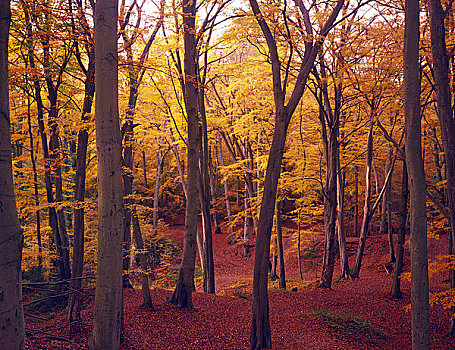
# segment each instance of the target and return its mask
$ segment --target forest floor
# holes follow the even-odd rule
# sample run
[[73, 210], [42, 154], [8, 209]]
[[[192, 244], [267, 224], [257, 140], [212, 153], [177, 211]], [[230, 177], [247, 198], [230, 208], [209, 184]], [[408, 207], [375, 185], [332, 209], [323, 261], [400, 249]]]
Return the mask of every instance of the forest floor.
[[[388, 274], [384, 266], [389, 260], [389, 246], [386, 235], [373, 235], [368, 238], [360, 278], [350, 281], [336, 281], [339, 268], [338, 259], [335, 268], [333, 288], [329, 290], [316, 288], [315, 281], [320, 274], [323, 236], [304, 230], [301, 250], [305, 252], [306, 259], [302, 260], [303, 282], [300, 278], [297, 261], [296, 236], [291, 230], [284, 230], [286, 278], [289, 286], [286, 291], [277, 289], [277, 282], [271, 283], [269, 294], [273, 349], [381, 349], [411, 349], [410, 305], [410, 282], [402, 278], [403, 299], [392, 299], [389, 295], [393, 275]], [[166, 303], [173, 290], [155, 289], [151, 292], [156, 311], [152, 311], [142, 307], [141, 291], [137, 289], [124, 289], [124, 328], [122, 349], [248, 349], [250, 332], [252, 279], [254, 262], [254, 236], [251, 242], [252, 248], [248, 257], [243, 257], [243, 244], [228, 245], [228, 233], [213, 235], [216, 284], [216, 295], [206, 294], [199, 289], [192, 296], [197, 311], [185, 311]], [[90, 335], [93, 301], [83, 312], [82, 331], [68, 341], [40, 338], [40, 333], [33, 332], [39, 337], [27, 340], [27, 349], [86, 349]], [[431, 335], [431, 349], [455, 349], [455, 340], [447, 336], [449, 321], [448, 311], [436, 303], [430, 309]], [[28, 322], [27, 327], [46, 331], [61, 327], [60, 336], [69, 337], [67, 327], [62, 327], [66, 322], [66, 315], [61, 314], [48, 321]], [[437, 256], [447, 252], [447, 236], [442, 236], [438, 239], [428, 239], [429, 261], [435, 261]], [[448, 289], [447, 273], [437, 273], [430, 279], [430, 292], [440, 292]], [[183, 226], [170, 226], [167, 233], [178, 241], [183, 241]], [[351, 265], [355, 257], [357, 238], [348, 237], [348, 248]], [[404, 270], [409, 272], [409, 237], [406, 237]]]

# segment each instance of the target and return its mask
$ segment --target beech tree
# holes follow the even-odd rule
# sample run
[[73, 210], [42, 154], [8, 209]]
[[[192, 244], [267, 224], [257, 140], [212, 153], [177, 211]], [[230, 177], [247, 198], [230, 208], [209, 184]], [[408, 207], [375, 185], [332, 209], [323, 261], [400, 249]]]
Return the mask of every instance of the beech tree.
[[92, 350], [110, 349], [114, 350], [120, 348], [120, 336], [122, 309], [122, 258], [123, 224], [122, 164], [121, 157], [122, 145], [118, 111], [118, 65], [117, 36], [118, 2], [114, 0], [97, 0], [95, 7], [95, 87], [96, 91], [95, 110], [97, 157], [98, 181], [98, 249], [97, 272], [92, 340], [90, 345]]
[[198, 116], [199, 107], [198, 106], [199, 97], [198, 84], [196, 35], [195, 34], [196, 0], [183, 0], [182, 4], [183, 8], [184, 52], [184, 75], [185, 73], [184, 97], [188, 131], [187, 148], [187, 194], [183, 256], [177, 285], [169, 302], [177, 305], [181, 308], [194, 309], [192, 298], [192, 293], [194, 289], [194, 275], [196, 252], [196, 236], [198, 223], [199, 203], [199, 185], [198, 181], [199, 171], [198, 167], [200, 139]]
[[429, 305], [429, 292], [427, 246], [426, 188], [425, 177], [422, 154], [421, 133], [420, 90], [419, 41], [419, 0], [405, 0], [405, 17], [404, 50], [403, 58], [404, 64], [404, 106], [406, 129], [405, 146], [406, 162], [409, 179], [410, 202], [411, 266], [411, 312], [412, 350], [430, 350]]
[[[273, 136], [265, 177], [263, 195], [259, 217], [254, 268], [252, 318], [250, 344], [250, 349], [266, 349], [271, 348], [271, 333], [269, 317], [269, 309], [267, 289], [271, 231], [272, 229], [278, 181], [280, 174], [281, 166], [288, 127], [293, 114], [305, 89], [306, 82], [318, 53], [322, 47], [323, 41], [333, 25], [343, 5], [344, 0], [338, 0], [329, 17], [317, 35], [313, 31], [309, 16], [309, 11], [301, 0], [294, 1], [299, 9], [301, 18], [305, 24], [308, 40], [305, 44], [305, 51], [290, 98], [286, 101], [286, 91], [288, 82], [289, 64], [286, 69], [284, 81], [282, 79], [282, 62], [279, 56], [277, 44], [256, 0], [249, 0], [252, 10], [265, 38], [269, 52], [272, 68], [275, 109], [275, 123]], [[313, 41], [314, 36], [318, 38]]]
[[[449, 57], [447, 52], [445, 36], [446, 36], [444, 21], [449, 9], [444, 10], [441, 4], [440, 0], [429, 0], [431, 44], [433, 60], [433, 65], [435, 86], [437, 101], [438, 115], [441, 129], [446, 168], [446, 175], [447, 179], [446, 190], [450, 229], [449, 234], [449, 254], [455, 255], [455, 122], [452, 107], [452, 100], [449, 73]], [[451, 307], [450, 335], [455, 337], [455, 308]], [[455, 288], [455, 274], [453, 270], [450, 271], [450, 289]], [[453, 6], [451, 3], [446, 6]]]
[[8, 42], [11, 17], [10, 0], [0, 0], [0, 7], [0, 180], [0, 276], [0, 325], [1, 329], [0, 344], [0, 349], [13, 350], [23, 349], [25, 345], [25, 331], [22, 301], [21, 268], [22, 241], [23, 237], [17, 213], [12, 170], [11, 128], [10, 124], [8, 78]]

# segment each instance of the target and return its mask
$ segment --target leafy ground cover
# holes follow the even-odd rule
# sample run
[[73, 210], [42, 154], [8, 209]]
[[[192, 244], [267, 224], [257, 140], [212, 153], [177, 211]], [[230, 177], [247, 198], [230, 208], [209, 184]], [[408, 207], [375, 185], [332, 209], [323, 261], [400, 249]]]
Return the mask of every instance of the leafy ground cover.
[[[315, 288], [314, 279], [320, 274], [319, 257], [306, 264], [314, 268], [303, 269], [303, 282], [299, 276], [295, 246], [295, 237], [289, 229], [285, 235], [286, 261], [286, 270], [289, 287], [286, 291], [280, 290], [274, 281], [270, 283], [270, 305], [273, 349], [411, 349], [410, 315], [408, 311], [410, 287], [409, 282], [404, 279], [402, 285], [404, 297], [398, 300], [389, 298], [392, 277], [384, 267], [388, 260], [388, 245], [386, 236], [374, 235], [368, 238], [366, 253], [360, 279], [349, 281], [337, 281], [331, 290]], [[204, 294], [199, 288], [194, 294], [195, 312], [180, 310], [166, 303], [173, 290], [153, 289], [152, 296], [156, 311], [143, 308], [140, 290], [125, 289], [124, 293], [125, 321], [122, 349], [248, 349], [251, 311], [251, 287], [254, 258], [254, 237], [251, 254], [246, 257], [242, 256], [243, 248], [241, 244], [229, 245], [227, 234], [214, 235], [214, 248], [216, 271], [217, 295]], [[87, 349], [91, 330], [92, 303], [83, 312], [81, 332], [69, 341], [42, 338], [28, 339], [26, 349]], [[455, 349], [455, 341], [447, 337], [448, 325], [448, 311], [436, 302], [431, 308], [431, 329], [432, 349]], [[28, 328], [51, 330], [56, 334], [69, 338], [65, 315], [61, 314], [48, 321], [36, 320], [27, 323]], [[429, 260], [447, 251], [446, 237], [442, 236], [438, 239], [429, 239]], [[435, 273], [430, 282], [431, 292], [447, 290], [446, 273]], [[303, 237], [303, 242], [313, 250], [321, 249], [322, 236]], [[183, 226], [175, 226], [167, 229], [167, 234], [179, 242], [183, 237]], [[348, 244], [352, 253], [356, 246], [356, 238], [348, 238]], [[405, 257], [405, 271], [409, 271], [409, 256], [407, 243]]]

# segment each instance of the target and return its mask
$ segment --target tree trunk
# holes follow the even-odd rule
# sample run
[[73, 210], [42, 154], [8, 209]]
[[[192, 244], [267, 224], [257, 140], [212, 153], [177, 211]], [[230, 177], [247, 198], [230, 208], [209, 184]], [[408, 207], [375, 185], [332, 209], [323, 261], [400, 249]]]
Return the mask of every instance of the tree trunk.
[[334, 268], [335, 258], [336, 221], [337, 215], [337, 171], [338, 167], [337, 162], [337, 151], [338, 147], [337, 132], [338, 127], [336, 126], [330, 129], [328, 136], [327, 153], [326, 161], [327, 161], [325, 194], [324, 199], [324, 221], [325, 241], [322, 274], [319, 287], [324, 288], [331, 288]]
[[110, 349], [115, 350], [120, 348], [120, 338], [122, 307], [122, 263], [123, 223], [122, 159], [122, 141], [118, 111], [118, 62], [117, 39], [118, 3], [114, 0], [97, 0], [95, 8], [95, 75], [96, 101], [95, 108], [98, 180], [98, 251], [97, 274], [94, 311], [93, 332], [90, 348], [94, 350]]
[[350, 278], [350, 273], [349, 264], [346, 245], [346, 235], [344, 223], [344, 179], [345, 177], [343, 172], [341, 172], [339, 161], [339, 153], [338, 156], [338, 160], [337, 183], [337, 201], [338, 205], [336, 227], [337, 233], [340, 258], [341, 274], [341, 278], [348, 279]]
[[143, 175], [144, 187], [146, 188], [148, 187], [147, 176], [146, 161], [146, 157], [145, 150], [142, 150], [142, 155], [143, 171]]
[[[281, 169], [281, 165], [289, 122], [303, 94], [307, 79], [313, 67], [317, 55], [321, 47], [323, 40], [318, 40], [313, 46], [310, 42], [307, 48], [312, 47], [305, 52], [305, 58], [301, 64], [294, 88], [286, 106], [285, 104], [286, 94], [281, 81], [281, 62], [279, 58], [277, 46], [270, 29], [261, 13], [257, 0], [249, 0], [252, 10], [266, 40], [269, 49], [272, 66], [273, 85], [275, 109], [275, 122], [272, 143], [270, 149], [264, 184], [263, 196], [260, 210], [256, 242], [256, 248], [254, 268], [253, 287], [252, 320], [250, 338], [250, 349], [268, 349], [272, 347], [271, 340], [271, 331], [269, 317], [269, 306], [267, 290], [269, 258], [270, 252], [270, 239], [273, 223], [273, 216], [277, 192], [277, 187]], [[338, 0], [334, 9], [319, 33], [322, 39], [327, 35], [343, 5], [343, 0]], [[302, 13], [306, 9], [299, 8]]]
[[[429, 0], [431, 31], [431, 42], [436, 95], [437, 99], [438, 115], [440, 123], [445, 158], [447, 182], [446, 187], [447, 203], [450, 215], [449, 223], [451, 227], [449, 234], [451, 237], [450, 242], [451, 242], [449, 254], [455, 255], [455, 249], [454, 245], [455, 239], [455, 122], [452, 109], [452, 98], [450, 90], [449, 63], [445, 39], [446, 32], [444, 24], [445, 14], [442, 6], [440, 0]], [[450, 336], [455, 337], [455, 307], [451, 307], [451, 311]], [[451, 289], [455, 288], [455, 274], [453, 270], [449, 270], [450, 285]]]
[[[76, 206], [74, 210], [74, 239], [72, 269], [73, 277], [76, 277], [71, 284], [72, 288], [80, 291], [82, 280], [77, 277], [81, 277], [83, 273], [84, 249], [84, 233], [85, 229], [84, 216], [85, 185], [86, 177], [86, 164], [88, 140], [88, 131], [84, 128], [79, 131], [78, 136], [76, 164], [75, 185], [75, 192], [74, 199]], [[81, 118], [82, 122], [87, 122], [88, 118], [87, 114], [91, 113], [95, 87], [95, 79], [94, 72], [95, 68], [94, 51], [90, 53], [85, 85], [85, 93], [82, 117]], [[80, 298], [78, 293], [73, 293], [70, 298], [68, 314], [69, 318], [70, 330], [72, 334], [77, 330], [72, 326], [73, 322], [81, 320], [80, 311], [81, 311]]]
[[184, 97], [188, 128], [187, 153], [187, 196], [183, 256], [177, 285], [169, 302], [178, 305], [179, 308], [194, 309], [192, 298], [192, 293], [194, 289], [194, 275], [196, 251], [196, 235], [198, 223], [199, 203], [199, 183], [198, 154], [200, 142], [200, 136], [198, 128], [199, 121], [198, 118], [198, 86], [196, 58], [197, 50], [196, 46], [195, 33], [196, 0], [183, 0], [183, 12], [184, 46], [185, 50], [184, 57], [184, 71], [186, 79], [185, 82]]
[[[384, 234], [388, 232], [388, 227], [387, 229], [388, 223], [387, 215], [388, 209], [388, 202], [390, 201], [391, 187], [391, 183], [387, 188], [382, 200], [381, 211], [380, 209], [381, 214], [380, 225], [380, 234]], [[386, 160], [385, 171], [385, 176], [390, 168], [390, 166], [393, 153], [389, 145], [388, 156]]]
[[410, 199], [410, 209], [411, 219], [410, 223], [411, 241], [411, 312], [412, 346], [413, 350], [425, 350], [430, 349], [429, 304], [429, 293], [427, 247], [426, 188], [424, 166], [422, 155], [421, 131], [420, 96], [419, 34], [419, 0], [405, 0], [405, 9], [404, 53], [403, 57], [404, 65], [404, 82], [403, 80], [405, 121], [406, 132], [405, 143], [406, 161], [409, 179]]
[[391, 293], [392, 298], [402, 298], [401, 285], [401, 274], [403, 269], [403, 265], [404, 247], [406, 230], [407, 214], [408, 190], [408, 179], [406, 163], [407, 162], [403, 161], [403, 170], [401, 188], [401, 195], [400, 206], [398, 235], [397, 250], [397, 255], [395, 263]]
[[358, 248], [356, 256], [355, 264], [351, 272], [351, 278], [358, 278], [361, 267], [362, 260], [367, 238], [369, 226], [369, 222], [371, 218], [370, 211], [371, 183], [371, 168], [373, 152], [373, 127], [374, 123], [371, 123], [370, 129], [368, 135], [367, 148], [366, 171], [365, 200], [364, 204], [363, 217]]
[[36, 230], [38, 249], [38, 258], [39, 278], [42, 279], [43, 275], [42, 249], [41, 226], [41, 220], [39, 206], [40, 205], [39, 200], [38, 175], [35, 158], [34, 143], [31, 121], [31, 111], [30, 109], [31, 105], [30, 96], [28, 99], [27, 119], [28, 125], [28, 131], [30, 142], [29, 146], [30, 148], [30, 158], [32, 165], [33, 172], [34, 192], [35, 202], [36, 208]]
[[214, 263], [213, 256], [212, 232], [211, 217], [210, 212], [211, 206], [210, 202], [211, 198], [210, 180], [209, 171], [209, 152], [206, 114], [205, 109], [205, 92], [203, 83], [199, 91], [199, 110], [201, 118], [201, 121], [199, 129], [201, 134], [200, 139], [199, 164], [200, 164], [200, 178], [199, 182], [200, 186], [200, 197], [203, 220], [204, 244], [204, 253], [206, 264], [206, 289], [208, 293], [215, 293]]
[[8, 40], [11, 17], [10, 0], [1, 0], [0, 5], [0, 180], [0, 254], [1, 258], [0, 271], [1, 280], [0, 285], [0, 323], [1, 327], [0, 348], [7, 350], [23, 349], [25, 345], [25, 331], [22, 301], [21, 272], [21, 257], [23, 236], [17, 213], [12, 170], [12, 158], [9, 105], [8, 70]]
[[[39, 133], [41, 138], [41, 142], [43, 153], [45, 172], [44, 176], [47, 200], [49, 204], [54, 203], [54, 197], [52, 183], [49, 151], [47, 135], [45, 131], [44, 120], [44, 106], [41, 95], [41, 88], [38, 71], [35, 64], [34, 44], [33, 39], [34, 35], [32, 31], [32, 25], [28, 5], [23, 1], [21, 1], [23, 11], [26, 24], [27, 36], [27, 53], [30, 66], [35, 72], [32, 76], [33, 87], [37, 106], [37, 116]], [[52, 231], [52, 235], [56, 249], [58, 259], [54, 260], [52, 264], [57, 265], [59, 272], [59, 276], [62, 281], [65, 277], [65, 268], [63, 262], [62, 246], [58, 226], [57, 214], [54, 206], [49, 206], [49, 225]]]
[[139, 251], [138, 258], [140, 263], [141, 273], [141, 288], [143, 300], [143, 305], [150, 309], [154, 310], [153, 304], [151, 299], [149, 283], [147, 261], [147, 256], [145, 252], [145, 249], [138, 216], [135, 207], [132, 211], [132, 217], [133, 235], [136, 246]]
[[215, 234], [222, 234], [222, 232], [220, 226], [219, 216], [218, 203], [218, 175], [216, 170], [214, 169], [213, 160], [212, 156], [210, 154], [209, 159], [209, 169], [210, 185], [212, 201], [213, 213], [213, 219], [215, 230]]
[[[164, 160], [163, 153], [160, 145], [160, 148], [158, 152], [157, 159], [156, 176], [155, 181], [153, 207], [153, 227], [156, 231], [158, 224], [158, 218], [159, 196], [159, 192], [162, 170], [163, 172], [163, 166]], [[161, 146], [162, 137], [160, 137], [160, 141], [159, 143]]]
[[243, 234], [244, 242], [244, 249], [243, 256], [248, 256], [250, 249], [250, 232], [249, 234], [250, 228], [250, 219], [249, 217], [250, 213], [250, 209], [248, 196], [248, 192], [246, 184], [245, 183], [244, 202], [244, 213], [245, 211], [244, 220], [244, 236]]
[[354, 184], [354, 236], [359, 236], [358, 225], [359, 212], [358, 193], [358, 168], [356, 165], [354, 168], [354, 177], [355, 175]]
[[[228, 218], [230, 238], [229, 243], [231, 244], [235, 243], [236, 240], [234, 230], [232, 224], [232, 219], [231, 208], [229, 198], [229, 192], [228, 183], [226, 178], [225, 177], [223, 181], [224, 187], [225, 199], [227, 215]], [[220, 165], [223, 167], [225, 166], [223, 154], [223, 150], [221, 136], [219, 130], [217, 134], [218, 138], [218, 148]]]
[[286, 289], [285, 265], [284, 258], [283, 236], [282, 233], [282, 217], [281, 215], [283, 204], [282, 200], [278, 200], [276, 204], [276, 226], [278, 249], [278, 256], [280, 265], [279, 274], [279, 288]]

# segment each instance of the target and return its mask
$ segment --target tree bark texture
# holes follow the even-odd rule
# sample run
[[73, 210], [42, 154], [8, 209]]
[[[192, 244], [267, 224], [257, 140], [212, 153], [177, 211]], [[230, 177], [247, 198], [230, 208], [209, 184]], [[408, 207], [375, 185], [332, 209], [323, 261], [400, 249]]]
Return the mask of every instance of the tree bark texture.
[[[455, 242], [455, 122], [452, 107], [452, 98], [450, 89], [449, 66], [449, 59], [446, 46], [445, 38], [446, 32], [444, 23], [445, 13], [440, 0], [429, 0], [430, 18], [431, 27], [430, 27], [435, 87], [437, 99], [438, 115], [440, 123], [445, 158], [447, 183], [446, 188], [447, 204], [450, 216], [449, 223], [451, 227], [449, 234], [451, 237], [451, 250], [448, 254], [455, 255], [455, 248], [453, 243]], [[450, 335], [455, 337], [455, 308], [451, 307], [451, 314]], [[450, 288], [455, 288], [455, 273], [450, 270]]]
[[401, 285], [401, 275], [403, 267], [404, 248], [406, 229], [407, 213], [408, 193], [408, 179], [406, 163], [407, 162], [403, 161], [403, 167], [401, 189], [400, 209], [399, 218], [398, 238], [397, 245], [397, 254], [395, 263], [391, 293], [392, 298], [402, 298]]
[[21, 260], [23, 236], [18, 217], [14, 192], [12, 168], [11, 129], [10, 124], [8, 75], [8, 40], [11, 17], [10, 0], [0, 0], [0, 6], [0, 258], [0, 325], [1, 329], [0, 348], [7, 350], [16, 350], [23, 349], [25, 345], [25, 331], [22, 301], [21, 272]]
[[136, 246], [139, 251], [138, 256], [139, 261], [141, 270], [141, 289], [143, 300], [143, 305], [153, 310], [154, 309], [151, 297], [150, 290], [148, 274], [147, 260], [147, 256], [145, 250], [143, 239], [138, 216], [135, 207], [132, 211], [132, 217], [133, 235]]
[[281, 216], [283, 205], [283, 200], [278, 200], [276, 204], [276, 226], [278, 250], [278, 255], [280, 267], [279, 270], [279, 288], [286, 289], [285, 265], [284, 256], [283, 238], [282, 229], [282, 214]]
[[411, 312], [412, 350], [430, 350], [429, 305], [429, 292], [427, 246], [426, 188], [421, 139], [420, 87], [419, 42], [419, 0], [405, 0], [405, 8], [404, 53], [403, 57], [404, 67], [404, 79], [403, 83], [404, 95], [405, 126], [406, 130], [405, 143], [406, 161], [409, 179], [410, 200], [411, 268]]
[[[271, 60], [275, 109], [275, 123], [273, 135], [265, 177], [263, 195], [259, 217], [256, 244], [253, 285], [252, 320], [250, 338], [250, 349], [268, 349], [272, 347], [269, 314], [269, 306], [267, 290], [270, 247], [270, 240], [272, 228], [278, 181], [281, 169], [281, 165], [289, 122], [303, 94], [307, 79], [314, 65], [315, 60], [323, 42], [323, 38], [328, 34], [343, 5], [344, 1], [338, 0], [331, 14], [319, 33], [319, 40], [314, 43], [309, 42], [296, 79], [296, 83], [287, 104], [285, 104], [286, 98], [286, 93], [282, 86], [281, 71], [282, 66], [279, 58], [277, 46], [270, 29], [263, 16], [256, 0], [250, 0], [250, 5], [267, 43]], [[303, 14], [308, 14], [303, 5], [298, 7]]]
[[97, 0], [95, 8], [95, 78], [96, 100], [95, 111], [98, 181], [98, 254], [93, 329], [92, 339], [90, 345], [93, 350], [109, 349], [114, 350], [119, 349], [122, 311], [122, 261], [123, 223], [122, 159], [122, 139], [120, 130], [118, 110], [118, 61], [117, 38], [118, 5], [116, 0]]
[[183, 256], [177, 285], [169, 302], [178, 305], [179, 308], [194, 309], [192, 298], [192, 293], [194, 289], [194, 275], [196, 252], [196, 236], [198, 223], [199, 203], [199, 169], [198, 165], [199, 155], [198, 156], [200, 141], [198, 111], [198, 86], [196, 58], [197, 50], [196, 46], [195, 33], [196, 0], [183, 0], [183, 12], [184, 46], [185, 50], [184, 57], [184, 71], [186, 79], [184, 89], [184, 97], [188, 128], [187, 151], [187, 195], [185, 225]]
[[371, 123], [370, 129], [368, 134], [366, 168], [365, 197], [363, 213], [363, 217], [360, 234], [358, 249], [357, 251], [355, 264], [351, 272], [351, 277], [358, 278], [360, 272], [363, 255], [366, 243], [366, 239], [368, 234], [369, 222], [371, 218], [370, 213], [371, 182], [371, 168], [373, 152], [373, 123]]
[[[84, 209], [85, 191], [88, 132], [86, 128], [82, 128], [78, 134], [77, 152], [76, 161], [75, 188], [75, 193], [74, 198], [76, 206], [74, 210], [74, 239], [72, 269], [73, 277], [80, 277], [83, 273], [84, 249], [84, 238], [85, 228], [84, 217], [85, 213]], [[95, 68], [94, 51], [91, 51], [90, 53], [85, 85], [85, 93], [83, 109], [81, 120], [84, 122], [88, 121], [87, 113], [91, 113], [95, 87], [95, 79], [94, 72]], [[71, 325], [74, 320], [81, 320], [80, 313], [81, 308], [79, 294], [73, 293], [70, 298], [69, 303], [69, 322]], [[81, 279], [76, 278], [72, 282], [72, 288], [78, 291], [81, 287]], [[73, 331], [73, 327], [70, 326], [70, 330]]]

